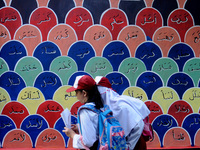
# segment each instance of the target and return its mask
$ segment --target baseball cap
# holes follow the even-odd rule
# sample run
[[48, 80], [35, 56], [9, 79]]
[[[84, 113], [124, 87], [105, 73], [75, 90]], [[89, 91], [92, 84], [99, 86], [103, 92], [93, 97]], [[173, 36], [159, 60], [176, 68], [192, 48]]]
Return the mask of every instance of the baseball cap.
[[96, 76], [95, 79], [96, 84], [102, 86], [109, 88], [113, 88], [110, 86], [112, 86], [109, 80], [108, 79], [108, 78], [101, 76]]
[[71, 92], [77, 90], [82, 90], [80, 89], [85, 90], [91, 90], [94, 86], [96, 84], [93, 78], [88, 75], [84, 75], [80, 76], [77, 76], [75, 80], [74, 85], [66, 90], [66, 92]]

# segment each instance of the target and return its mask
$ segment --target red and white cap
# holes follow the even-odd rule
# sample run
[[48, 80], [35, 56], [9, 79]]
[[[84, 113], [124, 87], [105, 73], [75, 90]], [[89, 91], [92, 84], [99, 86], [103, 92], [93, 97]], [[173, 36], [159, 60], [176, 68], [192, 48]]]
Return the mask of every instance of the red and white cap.
[[101, 76], [96, 76], [95, 79], [96, 84], [102, 86], [109, 88], [113, 88], [110, 86], [112, 86], [109, 80], [108, 79], [108, 78]]
[[81, 76], [77, 76], [75, 80], [74, 85], [66, 90], [66, 92], [71, 92], [77, 90], [91, 90], [94, 86], [96, 84], [93, 78], [88, 75], [83, 75]]

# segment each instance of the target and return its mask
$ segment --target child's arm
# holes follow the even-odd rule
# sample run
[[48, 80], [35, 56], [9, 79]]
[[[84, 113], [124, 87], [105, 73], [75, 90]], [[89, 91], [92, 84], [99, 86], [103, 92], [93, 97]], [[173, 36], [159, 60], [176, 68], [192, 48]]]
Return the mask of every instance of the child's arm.
[[73, 138], [74, 138], [75, 133], [76, 134], [73, 130], [66, 127], [63, 128], [65, 129], [61, 131], [64, 132], [68, 137]]
[[79, 134], [78, 125], [79, 124], [73, 124], [72, 123], [71, 128], [76, 134]]

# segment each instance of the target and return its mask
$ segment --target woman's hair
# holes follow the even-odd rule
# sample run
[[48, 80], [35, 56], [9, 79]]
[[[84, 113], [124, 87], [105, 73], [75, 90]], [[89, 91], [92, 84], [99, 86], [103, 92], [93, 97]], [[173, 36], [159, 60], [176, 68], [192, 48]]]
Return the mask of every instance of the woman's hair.
[[[102, 100], [101, 96], [99, 92], [96, 83], [93, 88], [90, 90], [85, 90], [88, 94], [88, 101], [86, 103], [90, 102], [94, 102], [95, 103], [95, 107], [98, 109], [102, 108], [104, 106]], [[81, 90], [80, 90], [81, 92], [83, 91]]]

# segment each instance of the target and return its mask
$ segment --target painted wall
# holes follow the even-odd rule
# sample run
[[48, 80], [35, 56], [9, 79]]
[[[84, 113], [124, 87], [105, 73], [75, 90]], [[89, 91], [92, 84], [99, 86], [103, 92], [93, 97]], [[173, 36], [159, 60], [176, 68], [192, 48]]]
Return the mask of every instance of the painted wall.
[[119, 93], [138, 98], [146, 103], [151, 112], [150, 121], [154, 129], [154, 139], [148, 143], [148, 148], [189, 147], [200, 147], [200, 80], [200, 18], [200, 0], [97, 0], [0, 0], [0, 119], [0, 141], [1, 147], [72, 147], [71, 141], [62, 132], [64, 124], [59, 114], [67, 107], [72, 114], [72, 122], [76, 123], [77, 110], [80, 105], [75, 96], [75, 92], [65, 93], [66, 89], [73, 85], [74, 80], [77, 75], [87, 74], [93, 77], [99, 75], [107, 77], [112, 84], [112, 88]]

